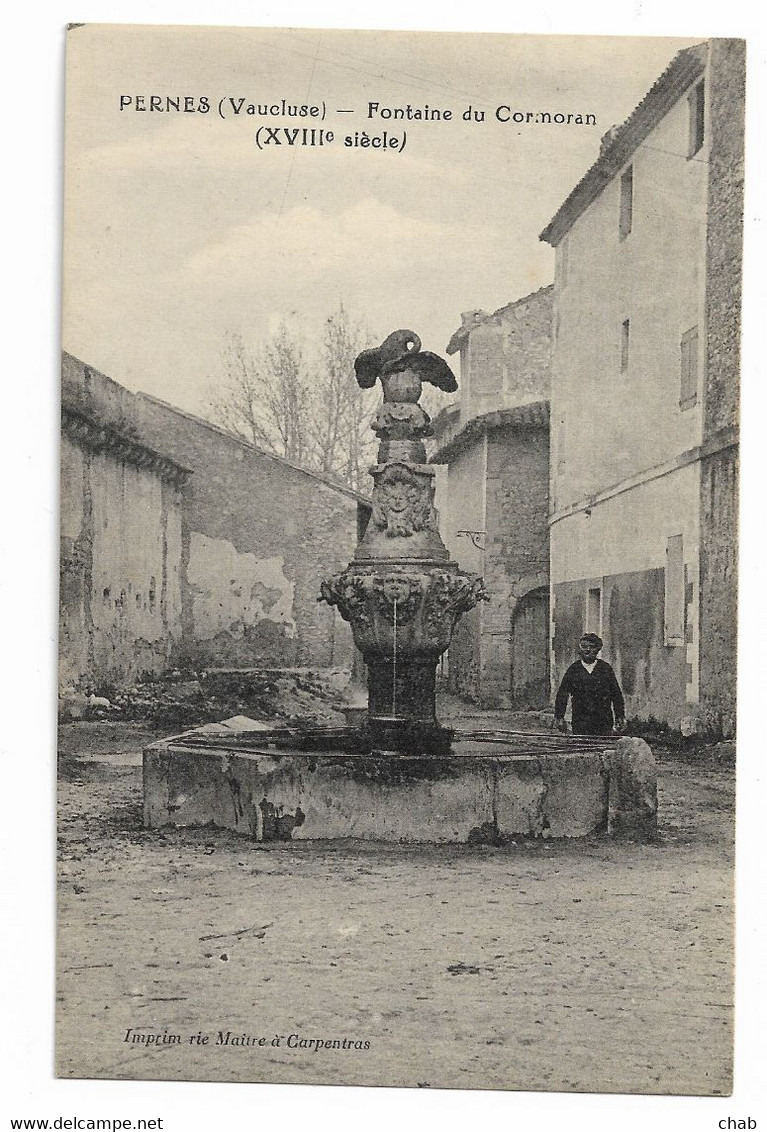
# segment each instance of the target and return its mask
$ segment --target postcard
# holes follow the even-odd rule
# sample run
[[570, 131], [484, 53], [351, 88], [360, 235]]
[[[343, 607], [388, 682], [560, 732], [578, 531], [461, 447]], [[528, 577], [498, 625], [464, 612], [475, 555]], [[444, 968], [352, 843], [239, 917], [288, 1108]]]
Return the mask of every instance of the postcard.
[[745, 41], [76, 24], [67, 29], [62, 377], [56, 1073], [61, 1077], [727, 1096], [732, 1092], [734, 832], [740, 327], [743, 208]]

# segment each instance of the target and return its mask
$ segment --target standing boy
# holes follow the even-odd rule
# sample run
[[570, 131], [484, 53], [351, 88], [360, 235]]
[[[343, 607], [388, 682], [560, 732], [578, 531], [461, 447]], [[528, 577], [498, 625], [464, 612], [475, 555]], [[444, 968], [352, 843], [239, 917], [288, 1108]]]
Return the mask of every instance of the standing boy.
[[613, 730], [624, 731], [626, 726], [624, 699], [612, 666], [597, 657], [603, 646], [603, 640], [595, 634], [587, 633], [582, 636], [579, 643], [580, 659], [571, 665], [565, 673], [555, 699], [555, 726], [562, 731], [566, 731], [565, 714], [569, 698], [572, 702], [572, 730], [574, 734], [587, 735], [610, 735]]

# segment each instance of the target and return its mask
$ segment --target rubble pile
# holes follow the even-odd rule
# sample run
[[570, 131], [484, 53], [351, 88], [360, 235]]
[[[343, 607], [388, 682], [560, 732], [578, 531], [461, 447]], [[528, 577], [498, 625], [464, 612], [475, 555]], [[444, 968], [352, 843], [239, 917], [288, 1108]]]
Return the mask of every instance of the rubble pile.
[[350, 690], [349, 672], [337, 669], [235, 669], [196, 673], [174, 671], [162, 677], [144, 679], [127, 688], [98, 690], [109, 694], [84, 694], [70, 688], [60, 696], [59, 714], [62, 722], [78, 720], [115, 720], [144, 722], [159, 728], [179, 731], [238, 715], [245, 715], [250, 718], [310, 726], [331, 726], [344, 722], [339, 710], [346, 704]]

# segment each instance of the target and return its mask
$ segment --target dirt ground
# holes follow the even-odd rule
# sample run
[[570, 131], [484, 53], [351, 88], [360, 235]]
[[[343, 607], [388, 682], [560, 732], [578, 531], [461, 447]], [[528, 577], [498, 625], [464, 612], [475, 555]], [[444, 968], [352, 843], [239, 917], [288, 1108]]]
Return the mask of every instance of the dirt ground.
[[656, 845], [617, 844], [595, 837], [576, 842], [523, 841], [503, 847], [376, 845], [360, 842], [259, 845], [212, 829], [145, 831], [141, 823], [141, 748], [160, 735], [135, 723], [79, 722], [61, 728], [59, 805], [58, 1074], [64, 1077], [219, 1080], [725, 1095], [731, 1091], [734, 771], [718, 765], [693, 765], [660, 755], [660, 842]]

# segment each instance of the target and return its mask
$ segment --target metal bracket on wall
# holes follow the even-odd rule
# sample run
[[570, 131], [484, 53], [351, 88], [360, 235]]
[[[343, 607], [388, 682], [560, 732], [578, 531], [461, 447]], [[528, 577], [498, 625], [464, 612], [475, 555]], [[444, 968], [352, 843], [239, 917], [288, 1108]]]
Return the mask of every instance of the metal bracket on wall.
[[458, 530], [456, 537], [460, 537], [464, 536], [469, 538], [473, 546], [478, 549], [483, 550], [485, 549], [482, 541], [487, 533], [484, 531]]

